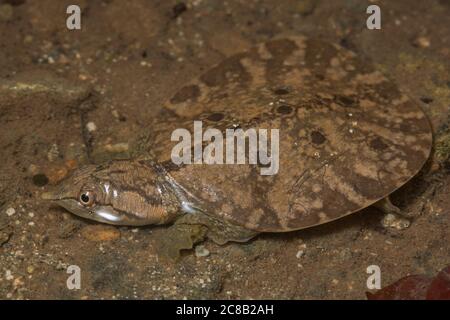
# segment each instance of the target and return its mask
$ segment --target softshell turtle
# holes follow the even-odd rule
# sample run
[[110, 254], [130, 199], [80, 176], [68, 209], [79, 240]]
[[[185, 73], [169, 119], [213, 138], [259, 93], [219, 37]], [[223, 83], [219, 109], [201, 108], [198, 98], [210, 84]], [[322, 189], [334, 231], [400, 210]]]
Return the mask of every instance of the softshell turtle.
[[[316, 226], [348, 215], [376, 203], [397, 189], [418, 173], [430, 154], [432, 136], [429, 122], [421, 109], [399, 91], [397, 87], [367, 61], [339, 45], [300, 36], [272, 40], [226, 59], [183, 87], [165, 103], [155, 123], [144, 130], [146, 134], [137, 141], [133, 159], [112, 161], [99, 165], [89, 165], [77, 171], [61, 185], [58, 191], [44, 194], [44, 198], [53, 200], [76, 215], [109, 224], [134, 226], [172, 224], [169, 237], [177, 249], [188, 248], [206, 236], [221, 245], [229, 241], [246, 241], [261, 232], [285, 232]], [[192, 129], [194, 120], [202, 120], [204, 128], [211, 127], [221, 130], [238, 127], [244, 130], [251, 128], [279, 128], [279, 172], [273, 175], [261, 175], [258, 165], [244, 164], [174, 164], [170, 154], [176, 142], [171, 141], [171, 133], [178, 128]]]

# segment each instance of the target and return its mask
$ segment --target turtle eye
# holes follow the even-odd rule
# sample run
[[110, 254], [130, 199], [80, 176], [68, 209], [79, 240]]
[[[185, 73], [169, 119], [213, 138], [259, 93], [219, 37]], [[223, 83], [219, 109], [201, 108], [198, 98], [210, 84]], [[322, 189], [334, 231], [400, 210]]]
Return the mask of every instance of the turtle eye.
[[94, 192], [90, 191], [82, 191], [79, 196], [79, 201], [82, 205], [86, 206], [90, 206], [93, 204], [95, 200], [95, 196]]

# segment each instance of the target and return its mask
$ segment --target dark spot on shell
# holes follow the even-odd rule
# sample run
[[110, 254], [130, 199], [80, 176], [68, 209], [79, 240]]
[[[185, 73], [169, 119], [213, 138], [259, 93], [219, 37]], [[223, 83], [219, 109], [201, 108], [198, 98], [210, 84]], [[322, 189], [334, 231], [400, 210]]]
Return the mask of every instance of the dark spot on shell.
[[355, 100], [352, 98], [348, 96], [340, 95], [336, 95], [335, 98], [336, 103], [337, 103], [343, 106], [350, 107], [354, 106], [355, 104]]
[[389, 146], [383, 142], [381, 138], [378, 137], [374, 139], [370, 142], [370, 147], [375, 150], [380, 151], [384, 150]]
[[434, 99], [427, 97], [421, 97], [420, 100], [425, 103], [428, 104], [434, 101], [432, 100]]
[[285, 95], [289, 93], [289, 90], [285, 87], [282, 87], [275, 89], [274, 92], [276, 95]]
[[174, 95], [170, 101], [175, 104], [181, 103], [186, 101], [189, 100], [193, 100], [197, 98], [200, 94], [200, 88], [196, 85], [189, 85], [182, 88]]
[[219, 99], [224, 99], [229, 97], [229, 94], [225, 92], [223, 93], [221, 93], [216, 96], [218, 100]]
[[414, 125], [413, 127], [410, 123], [406, 122], [402, 122], [400, 125], [400, 130], [405, 133], [414, 132]]
[[236, 55], [225, 60], [217, 66], [210, 69], [200, 77], [200, 80], [208, 86], [213, 87], [221, 86], [233, 81], [237, 81], [237, 77], [240, 83], [250, 82], [251, 76], [245, 69], [242, 65], [240, 61], [246, 54], [239, 54], [241, 55]]
[[276, 57], [284, 58], [290, 55], [294, 50], [298, 48], [296, 44], [292, 41], [288, 39], [281, 39], [277, 40], [274, 40], [267, 43], [266, 42], [266, 47], [271, 54]]
[[326, 73], [324, 61], [330, 61], [334, 57], [336, 57], [337, 53], [337, 49], [333, 45], [311, 39], [306, 40], [305, 61], [305, 65], [314, 65], [315, 72], [321, 73]]
[[400, 93], [396, 87], [392, 82], [388, 81], [384, 81], [382, 82], [377, 84], [373, 87], [373, 91], [374, 90], [380, 94], [381, 98], [385, 99], [385, 101], [389, 103], [391, 101], [400, 97]]
[[320, 132], [318, 131], [315, 131], [311, 132], [311, 139], [314, 144], [321, 144], [325, 142], [326, 141], [326, 137]]
[[214, 113], [210, 115], [207, 118], [208, 120], [218, 122], [216, 121], [221, 121], [224, 117], [225, 116], [221, 113]]
[[277, 108], [277, 112], [281, 114], [290, 114], [292, 111], [292, 107], [291, 107], [287, 105], [282, 105]]
[[324, 80], [325, 78], [326, 77], [322, 74], [319, 74], [317, 73], [313, 75], [319, 80]]
[[32, 182], [33, 180], [34, 185], [41, 187], [47, 185], [49, 181], [48, 177], [44, 174], [40, 173], [41, 174], [37, 174], [32, 177]]

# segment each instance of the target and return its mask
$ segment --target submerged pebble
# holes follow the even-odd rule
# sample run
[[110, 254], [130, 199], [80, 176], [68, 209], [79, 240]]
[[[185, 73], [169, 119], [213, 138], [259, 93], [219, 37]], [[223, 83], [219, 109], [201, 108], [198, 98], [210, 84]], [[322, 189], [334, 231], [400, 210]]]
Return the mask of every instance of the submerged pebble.
[[126, 152], [129, 150], [129, 146], [128, 143], [118, 143], [116, 144], [106, 144], [104, 148], [105, 148], [105, 150], [109, 152], [116, 153]]
[[304, 254], [304, 250], [299, 250], [296, 254], [296, 258], [298, 258], [298, 259], [302, 257]]
[[420, 36], [415, 39], [414, 38], [413, 44], [414, 46], [422, 48], [428, 48], [431, 44], [430, 39], [424, 36]]
[[11, 207], [6, 210], [6, 214], [9, 216], [13, 216], [16, 212], [14, 208]]
[[9, 281], [13, 280], [14, 279], [14, 275], [13, 277], [11, 270], [6, 270], [5, 273], [5, 279]]
[[86, 125], [86, 127], [89, 132], [93, 132], [97, 130], [97, 127], [95, 123], [93, 122], [88, 122]]
[[33, 273], [35, 269], [34, 266], [31, 265], [27, 267], [27, 272], [28, 274], [32, 274]]

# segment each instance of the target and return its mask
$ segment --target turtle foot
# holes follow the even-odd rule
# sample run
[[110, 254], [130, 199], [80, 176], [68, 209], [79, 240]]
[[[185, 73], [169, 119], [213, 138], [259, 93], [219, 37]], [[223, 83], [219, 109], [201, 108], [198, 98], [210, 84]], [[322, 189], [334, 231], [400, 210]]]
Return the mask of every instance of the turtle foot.
[[168, 229], [166, 234], [164, 238], [158, 243], [157, 248], [157, 252], [160, 257], [168, 259], [174, 261], [178, 260], [181, 256], [181, 250], [189, 250], [193, 248], [197, 243], [201, 242], [206, 239], [207, 228], [202, 225], [187, 225], [183, 224], [181, 225], [175, 224]]
[[413, 217], [408, 213], [403, 211], [392, 203], [388, 197], [387, 197], [377, 202], [374, 206], [380, 210], [385, 213], [385, 214], [381, 222], [384, 228], [393, 228], [399, 230], [403, 230], [409, 227], [411, 223], [410, 219]]

